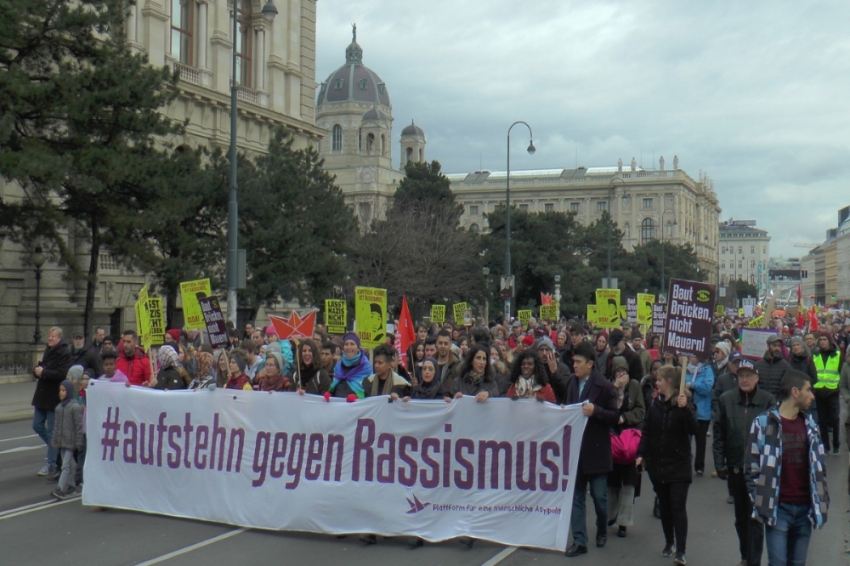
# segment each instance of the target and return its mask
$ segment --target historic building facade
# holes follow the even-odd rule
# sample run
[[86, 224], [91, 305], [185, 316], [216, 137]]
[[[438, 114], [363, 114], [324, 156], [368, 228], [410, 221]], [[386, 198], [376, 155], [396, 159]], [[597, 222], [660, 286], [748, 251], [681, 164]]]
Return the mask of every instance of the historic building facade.
[[[254, 155], [265, 153], [273, 129], [283, 125], [295, 133], [297, 147], [316, 146], [325, 132], [315, 124], [315, 40], [316, 0], [273, 0], [277, 13], [272, 20], [261, 13], [266, 0], [238, 0], [238, 34], [233, 38], [233, 0], [139, 0], [131, 9], [126, 25], [127, 39], [132, 48], [147, 55], [153, 66], [167, 65], [179, 71], [178, 98], [162, 111], [173, 119], [186, 123], [186, 134], [180, 138], [163, 140], [172, 145], [228, 147], [230, 134], [230, 89], [234, 40], [237, 48], [238, 112], [237, 142], [240, 150]], [[35, 314], [35, 268], [33, 261], [36, 242], [24, 247], [3, 240], [0, 259], [0, 374], [13, 373], [32, 348]], [[114, 334], [134, 325], [134, 302], [145, 277], [119, 267], [106, 250], [101, 252], [95, 310], [95, 324]], [[56, 265], [48, 254], [41, 271], [41, 323], [42, 341], [51, 325], [63, 326], [68, 334], [82, 330], [85, 281], [66, 282], [67, 270]], [[75, 226], [69, 224], [65, 241], [85, 270], [88, 265], [89, 247], [82, 233], [78, 234]], [[11, 201], [27, 197], [17, 184], [0, 179], [0, 197]]]
[[770, 238], [767, 231], [756, 228], [756, 220], [735, 220], [731, 219], [719, 224], [720, 244], [719, 254], [720, 266], [720, 285], [730, 285], [735, 281], [744, 281], [756, 287], [760, 297], [764, 295], [769, 287], [768, 283], [770, 254]]
[[400, 140], [400, 170], [393, 167], [393, 124], [392, 107], [387, 86], [376, 73], [363, 64], [363, 50], [357, 42], [355, 26], [352, 42], [345, 50], [345, 63], [331, 74], [321, 85], [316, 104], [316, 124], [328, 132], [328, 137], [320, 142], [319, 151], [324, 160], [324, 169], [336, 176], [336, 183], [344, 193], [346, 201], [360, 220], [361, 227], [365, 228], [375, 219], [384, 219], [398, 184], [404, 175], [404, 167], [408, 161], [425, 161], [425, 135], [423, 130], [412, 122], [402, 130]]
[[[679, 245], [689, 242], [697, 253], [700, 269], [705, 271], [707, 281], [716, 284], [718, 275], [717, 259], [719, 203], [710, 178], [702, 172], [698, 181], [679, 168], [678, 158], [674, 157], [672, 170], [665, 169], [663, 156], [656, 171], [639, 168], [634, 159], [629, 167], [624, 168], [621, 161], [614, 167], [510, 171], [511, 203], [521, 209], [533, 212], [573, 212], [581, 223], [589, 224], [599, 219], [610, 204], [612, 218], [624, 233], [623, 244], [628, 251], [638, 244], [657, 239]], [[457, 200], [465, 207], [461, 223], [470, 230], [488, 230], [485, 214], [493, 212], [497, 206], [505, 203], [507, 172], [479, 171], [448, 175]]]

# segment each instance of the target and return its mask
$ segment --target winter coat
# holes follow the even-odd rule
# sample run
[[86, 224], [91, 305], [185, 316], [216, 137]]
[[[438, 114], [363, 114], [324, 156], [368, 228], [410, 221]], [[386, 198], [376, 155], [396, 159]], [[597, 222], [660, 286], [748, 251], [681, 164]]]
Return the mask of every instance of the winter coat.
[[165, 369], [161, 370], [157, 376], [157, 381], [154, 389], [165, 390], [173, 390], [186, 389], [187, 385], [184, 379], [175, 367], [172, 366]]
[[[548, 384], [547, 384], [534, 393], [534, 398], [552, 403], [556, 403], [556, 397], [552, 387]], [[506, 396], [511, 399], [517, 399], [516, 386], [512, 383], [507, 392]]]
[[[839, 384], [839, 392], [850, 410], [850, 361], [845, 361], [841, 368]], [[850, 415], [848, 415], [848, 422], [850, 422]]]
[[[748, 440], [749, 449], [746, 454], [745, 475], [753, 507], [752, 518], [771, 526], [776, 525], [780, 485], [782, 454], [781, 418], [778, 409], [774, 408], [757, 416], [751, 427]], [[824, 462], [824, 449], [820, 439], [819, 429], [811, 415], [801, 412], [799, 418], [805, 418], [808, 443], [808, 455], [810, 490], [812, 504], [809, 513], [809, 518], [814, 528], [822, 528], [826, 523], [829, 503]]]
[[716, 418], [718, 402], [721, 395], [730, 390], [737, 389], [738, 387], [738, 382], [737, 375], [732, 373], [728, 370], [716, 376], [712, 397], [712, 418]]
[[809, 376], [811, 385], [814, 386], [817, 382], [817, 371], [811, 356], [797, 356], [791, 353], [788, 358], [788, 362], [792, 369], [799, 371]]
[[714, 385], [715, 378], [710, 365], [701, 365], [698, 368], [695, 376], [688, 372], [686, 376], [686, 383], [690, 383], [693, 396], [694, 403], [696, 407], [696, 415], [698, 420], [707, 421], [711, 420], [712, 412], [712, 392]]
[[[322, 395], [329, 390], [332, 381], [327, 372], [323, 369], [316, 370], [311, 371], [305, 368], [301, 371], [302, 375], [300, 376], [301, 386], [307, 394]], [[297, 381], [299, 377], [296, 373], [292, 380], [293, 384]]]
[[489, 397], [498, 397], [498, 389], [495, 380], [495, 376], [492, 367], [490, 373], [483, 376], [476, 382], [473, 381], [468, 372], [464, 371], [462, 376], [456, 378], [449, 384], [445, 384], [447, 388], [452, 394], [453, 398], [458, 393], [465, 395], [475, 396], [479, 393], [484, 391], [488, 392]]
[[409, 395], [411, 399], [452, 399], [452, 393], [445, 388], [443, 384], [438, 382], [435, 378], [432, 382], [433, 385], [429, 388], [424, 388], [424, 383], [420, 380], [412, 389]]
[[740, 471], [744, 469], [746, 451], [748, 447], [747, 443], [752, 422], [757, 415], [774, 407], [776, 403], [774, 396], [762, 388], [757, 387], [752, 393], [744, 393], [738, 388], [723, 393], [718, 400], [718, 410], [715, 416], [715, 423], [713, 441], [713, 451], [715, 466], [718, 471], [726, 469], [736, 469]]
[[[363, 380], [363, 386], [366, 397], [396, 394], [401, 398], [409, 396], [411, 392], [412, 388], [408, 381], [395, 372], [390, 372], [386, 382], [382, 385], [376, 373]], [[372, 391], [375, 386], [376, 392]]]
[[568, 366], [560, 361], [558, 361], [555, 373], [550, 372], [548, 364], [544, 364], [544, 368], [547, 374], [548, 379], [555, 396], [555, 402], [559, 404], [563, 404], [567, 394], [567, 387], [572, 376]]
[[646, 462], [651, 481], [655, 484], [692, 481], [691, 472], [692, 468], [690, 436], [698, 433], [697, 418], [690, 402], [685, 408], [681, 408], [659, 395], [653, 402], [646, 414], [642, 429], [642, 435], [638, 453]]
[[[622, 353], [616, 353], [612, 350], [607, 356], [604, 365], [606, 369], [605, 374], [609, 380], [613, 380], [613, 375], [612, 366], [614, 357], [619, 356], [624, 357], [628, 365], [628, 370], [630, 379], [640, 382], [644, 374], [643, 365], [640, 355], [635, 352], [626, 344]], [[599, 367], [603, 367], [604, 362], [599, 362]]]
[[78, 350], [71, 348], [71, 365], [79, 365], [86, 369], [91, 370], [92, 375], [97, 376], [102, 374], [102, 362], [99, 349], [93, 345], [85, 345]]
[[68, 371], [71, 366], [71, 359], [70, 348], [67, 342], [62, 341], [53, 347], [46, 347], [39, 364], [42, 369], [42, 374], [38, 379], [31, 404], [36, 409], [47, 412], [53, 411], [59, 403], [59, 390], [61, 382], [66, 379]]
[[763, 358], [755, 363], [755, 368], [759, 375], [759, 383], [762, 386], [775, 397], [778, 398], [781, 381], [787, 372], [791, 370], [790, 364], [783, 358], [772, 358], [768, 350]]
[[592, 416], [588, 418], [583, 435], [580, 452], [579, 467], [581, 473], [587, 475], [607, 474], [613, 470], [610, 436], [610, 429], [617, 424], [620, 414], [617, 404], [617, 397], [612, 384], [607, 380], [599, 370], [594, 367], [584, 387], [580, 393], [579, 378], [574, 375], [567, 386], [566, 404], [580, 403], [587, 401], [594, 405], [594, 411]]
[[121, 349], [118, 353], [116, 363], [116, 367], [122, 371], [128, 378], [131, 385], [141, 385], [151, 380], [151, 365], [150, 361], [145, 355], [141, 348], [137, 348], [129, 359]]
[[75, 400], [71, 400], [64, 407], [60, 402], [55, 408], [55, 417], [52, 444], [53, 448], [75, 450], [81, 447], [83, 443], [83, 407]]
[[646, 412], [646, 407], [642, 388], [639, 382], [630, 379], [625, 388], [623, 402], [619, 410], [619, 416], [623, 417], [624, 423], [615, 425], [614, 430], [618, 433], [627, 428], [639, 428], [642, 426]]

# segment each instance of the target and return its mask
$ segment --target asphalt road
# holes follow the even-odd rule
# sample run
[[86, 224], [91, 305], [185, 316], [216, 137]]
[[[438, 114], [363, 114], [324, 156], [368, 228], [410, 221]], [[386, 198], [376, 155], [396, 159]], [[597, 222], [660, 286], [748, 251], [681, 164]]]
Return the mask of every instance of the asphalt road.
[[[45, 450], [39, 438], [33, 435], [29, 421], [0, 423], [0, 564], [52, 564], [98, 566], [133, 564], [201, 565], [266, 564], [337, 564], [373, 566], [384, 565], [522, 565], [605, 564], [609, 566], [645, 566], [670, 563], [658, 555], [664, 544], [659, 520], [652, 518], [651, 486], [645, 480], [643, 496], [636, 501], [635, 522], [626, 539], [618, 539], [615, 528], [610, 529], [608, 545], [603, 549], [591, 548], [588, 555], [568, 560], [560, 553], [526, 549], [514, 549], [479, 541], [470, 550], [454, 541], [412, 549], [406, 539], [381, 539], [376, 546], [363, 546], [354, 535], [342, 539], [325, 535], [247, 530], [225, 525], [114, 510], [95, 512], [81, 504], [80, 499], [57, 503], [49, 495], [55, 484], [35, 475], [44, 462]], [[694, 479], [688, 502], [689, 525], [688, 558], [692, 565], [735, 565], [739, 560], [731, 505], [726, 504], [725, 483], [708, 477]], [[847, 453], [843, 450], [841, 456], [826, 456], [831, 499], [829, 520], [825, 529], [814, 533], [810, 547], [809, 565], [850, 566], [845, 547], [848, 536]], [[593, 536], [593, 513], [589, 498], [588, 525]], [[141, 489], [155, 489], [155, 485], [137, 487]], [[710, 454], [706, 465], [712, 470]]]

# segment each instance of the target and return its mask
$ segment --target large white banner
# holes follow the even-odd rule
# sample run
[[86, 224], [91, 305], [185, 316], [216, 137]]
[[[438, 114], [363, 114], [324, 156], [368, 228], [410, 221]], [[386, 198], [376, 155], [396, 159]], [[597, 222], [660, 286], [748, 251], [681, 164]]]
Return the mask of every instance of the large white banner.
[[471, 397], [446, 401], [389, 402], [386, 396], [349, 403], [306, 395], [229, 390], [168, 392], [93, 381], [87, 392], [88, 452], [85, 467], [84, 503], [275, 530], [417, 536], [433, 542], [466, 535], [510, 545], [562, 549], [566, 547], [575, 475], [585, 421], [578, 404], [564, 408], [531, 400], [491, 399], [479, 404]]

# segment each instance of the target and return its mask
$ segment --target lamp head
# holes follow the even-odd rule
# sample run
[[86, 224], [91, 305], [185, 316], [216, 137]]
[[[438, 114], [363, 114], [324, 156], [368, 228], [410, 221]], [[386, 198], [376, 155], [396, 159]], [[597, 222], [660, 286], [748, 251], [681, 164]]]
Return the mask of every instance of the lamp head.
[[484, 276], [488, 276], [490, 272], [490, 271], [489, 267], [486, 267], [486, 266], [482, 268], [482, 272]]
[[44, 265], [45, 261], [45, 257], [40, 246], [37, 246], [34, 251], [31, 257], [31, 262], [36, 268], [40, 268]]
[[268, 21], [272, 21], [279, 12], [274, 4], [273, 0], [268, 0], [263, 7], [261, 11], [262, 16]]
[[531, 155], [533, 155], [535, 153], [536, 149], [533, 143], [533, 140], [530, 140], [529, 147], [528, 145], [527, 152]]

